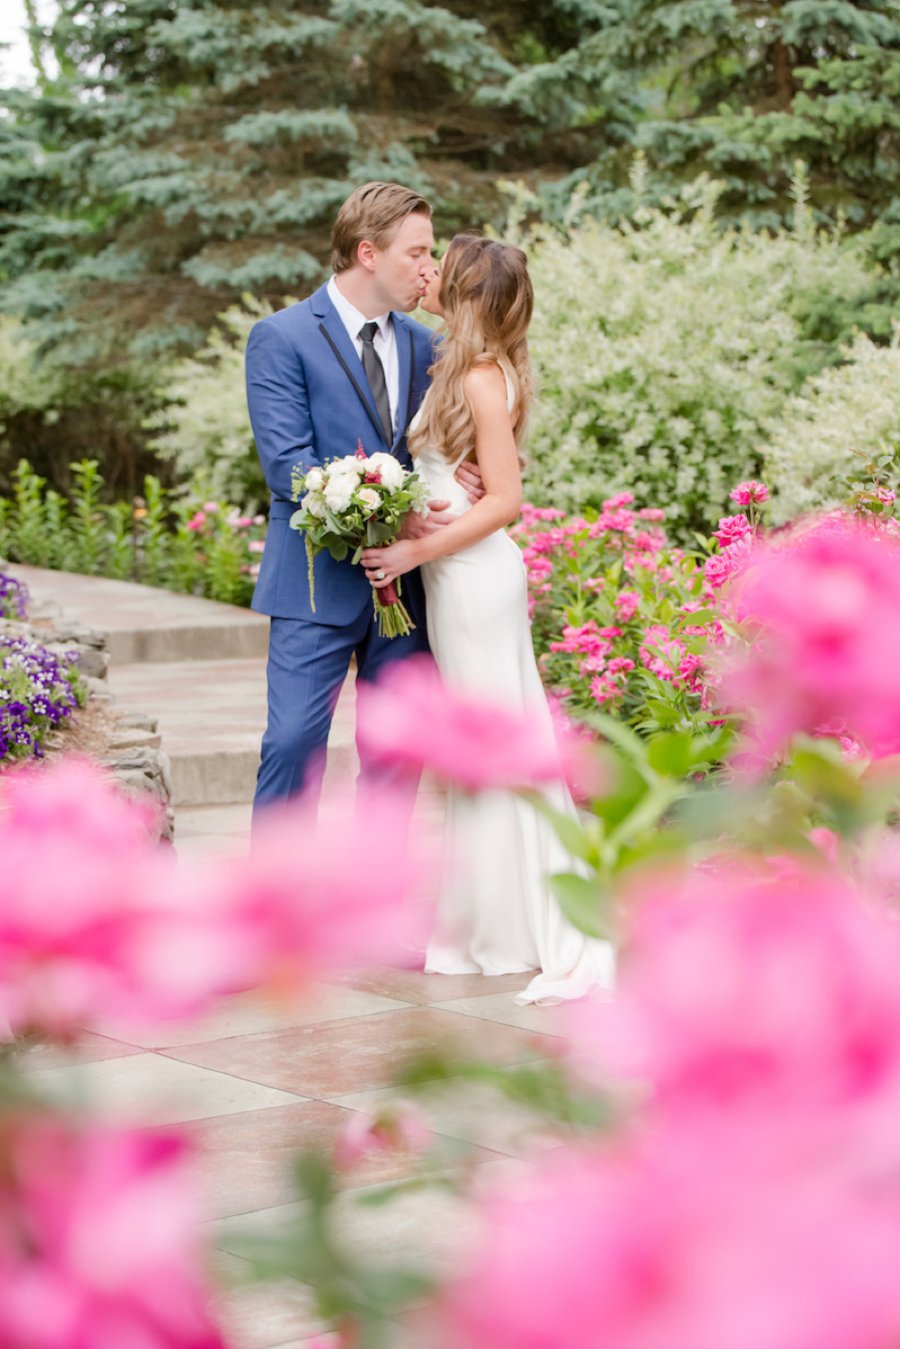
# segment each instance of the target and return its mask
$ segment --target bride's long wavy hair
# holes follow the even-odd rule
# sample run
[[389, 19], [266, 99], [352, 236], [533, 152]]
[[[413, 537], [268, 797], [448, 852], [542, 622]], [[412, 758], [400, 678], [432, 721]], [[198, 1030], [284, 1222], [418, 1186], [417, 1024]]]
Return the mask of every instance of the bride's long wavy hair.
[[464, 388], [465, 375], [473, 368], [496, 361], [509, 376], [514, 387], [513, 430], [521, 461], [524, 435], [533, 392], [533, 382], [526, 335], [533, 311], [533, 292], [524, 252], [515, 246], [473, 235], [455, 235], [443, 257], [439, 297], [444, 313], [446, 335], [430, 373], [434, 378], [420, 418], [409, 438], [409, 448], [414, 457], [425, 445], [432, 445], [451, 462], [474, 448], [475, 430], [472, 410]]

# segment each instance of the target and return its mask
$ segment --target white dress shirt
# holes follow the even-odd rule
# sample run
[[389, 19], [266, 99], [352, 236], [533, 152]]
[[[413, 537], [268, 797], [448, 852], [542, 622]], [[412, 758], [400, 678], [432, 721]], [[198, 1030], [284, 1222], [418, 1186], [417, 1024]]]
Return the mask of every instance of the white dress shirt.
[[[383, 365], [393, 427], [396, 431], [399, 399], [399, 369], [396, 337], [390, 311], [371, 319], [379, 326], [372, 344]], [[364, 324], [370, 321], [341, 292], [333, 275], [328, 282], [327, 293], [352, 341], [357, 354], [362, 362], [362, 341], [359, 334]]]

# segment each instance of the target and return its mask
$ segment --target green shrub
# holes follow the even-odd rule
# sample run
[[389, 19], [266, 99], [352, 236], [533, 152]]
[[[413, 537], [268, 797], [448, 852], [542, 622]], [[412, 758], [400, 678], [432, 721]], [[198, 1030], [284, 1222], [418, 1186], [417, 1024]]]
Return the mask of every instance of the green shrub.
[[693, 208], [638, 210], [633, 222], [614, 226], [586, 219], [562, 235], [540, 227], [524, 233], [537, 298], [530, 342], [540, 387], [531, 430], [527, 487], [533, 501], [577, 511], [623, 489], [665, 507], [669, 527], [677, 538], [712, 522], [721, 514], [729, 483], [761, 471], [761, 445], [804, 376], [840, 355], [819, 337], [822, 303], [840, 306], [870, 288], [873, 274], [861, 254], [835, 235], [814, 232], [801, 207], [794, 230], [774, 235], [722, 230], [714, 217], [715, 187], [695, 184]]
[[772, 516], [780, 524], [807, 510], [838, 505], [846, 495], [846, 486], [835, 479], [851, 474], [863, 460], [900, 448], [900, 327], [890, 348], [878, 347], [861, 334], [846, 352], [846, 364], [824, 371], [809, 380], [800, 393], [790, 399], [764, 447], [766, 479], [774, 489]]
[[246, 295], [243, 307], [234, 306], [222, 314], [204, 347], [193, 356], [177, 363], [166, 372], [160, 395], [168, 404], [146, 423], [153, 434], [151, 445], [160, 459], [171, 461], [177, 481], [184, 483], [201, 479], [208, 487], [208, 494], [252, 504], [254, 508], [268, 499], [268, 492], [255, 448], [246, 405], [244, 370], [244, 350], [251, 326], [272, 309]]
[[145, 477], [144, 494], [135, 504], [102, 502], [103, 480], [96, 461], [86, 460], [70, 467], [76, 486], [69, 501], [53, 490], [22, 460], [15, 473], [13, 499], [0, 498], [0, 554], [14, 562], [132, 580], [241, 605], [250, 604], [264, 535], [264, 517], [242, 515], [225, 501], [179, 499], [173, 502], [153, 475]]

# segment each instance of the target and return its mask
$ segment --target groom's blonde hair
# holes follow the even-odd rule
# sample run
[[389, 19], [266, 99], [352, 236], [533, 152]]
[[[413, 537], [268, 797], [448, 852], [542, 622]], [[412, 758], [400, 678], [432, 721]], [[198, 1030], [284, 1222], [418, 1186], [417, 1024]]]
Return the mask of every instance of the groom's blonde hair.
[[365, 239], [381, 250], [389, 245], [403, 222], [410, 214], [418, 213], [431, 217], [431, 206], [424, 197], [398, 184], [374, 181], [357, 188], [345, 201], [339, 211], [332, 230], [331, 243], [332, 249], [331, 262], [334, 273], [346, 271], [356, 263], [358, 246]]

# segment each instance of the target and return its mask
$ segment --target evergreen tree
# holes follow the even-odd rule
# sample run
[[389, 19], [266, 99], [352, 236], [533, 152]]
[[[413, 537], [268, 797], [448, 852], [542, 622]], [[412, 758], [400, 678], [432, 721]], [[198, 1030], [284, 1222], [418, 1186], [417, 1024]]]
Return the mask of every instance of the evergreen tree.
[[214, 317], [246, 291], [268, 299], [309, 291], [325, 272], [330, 221], [347, 192], [367, 178], [396, 178], [433, 198], [439, 232], [480, 224], [501, 213], [496, 182], [503, 173], [536, 184], [549, 172], [571, 171], [596, 155], [596, 116], [603, 90], [593, 75], [582, 77], [550, 116], [539, 76], [577, 47], [592, 6], [570, 0], [423, 3], [419, 0], [185, 0], [60, 0], [59, 15], [44, 35], [61, 73], [28, 93], [8, 94], [9, 118], [0, 149], [0, 276], [4, 276], [3, 306], [41, 319], [43, 340], [77, 363], [117, 360], [125, 352], [145, 358], [198, 346]]
[[[580, 44], [574, 63], [604, 70], [607, 85], [636, 92], [626, 107], [630, 118], [623, 141], [628, 151], [645, 151], [657, 195], [704, 172], [725, 183], [718, 210], [758, 227], [773, 227], [788, 218], [793, 208], [790, 187], [798, 159], [808, 166], [810, 202], [822, 217], [842, 214], [852, 229], [878, 225], [879, 247], [886, 256], [899, 244], [900, 222], [900, 0], [606, 0], [604, 22]], [[612, 153], [609, 142], [600, 147], [591, 175], [595, 202], [610, 211], [629, 205], [627, 155]]]

